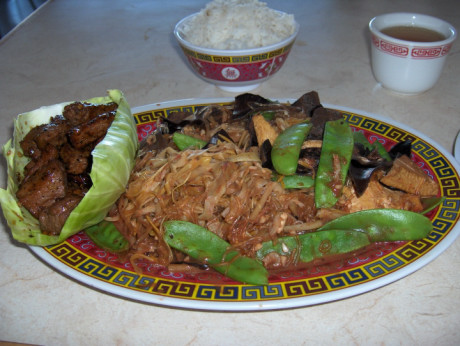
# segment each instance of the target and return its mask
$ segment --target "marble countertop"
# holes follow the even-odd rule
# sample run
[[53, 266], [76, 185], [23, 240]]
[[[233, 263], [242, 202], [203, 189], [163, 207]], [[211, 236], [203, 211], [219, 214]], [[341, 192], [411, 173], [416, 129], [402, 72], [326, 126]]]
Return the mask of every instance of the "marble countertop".
[[[142, 303], [102, 292], [67, 277], [41, 261], [26, 247], [12, 240], [3, 216], [0, 220], [0, 340], [45, 345], [88, 344], [228, 345], [299, 344], [457, 344], [460, 340], [460, 240], [456, 241], [436, 259], [411, 275], [376, 290], [338, 301], [308, 307], [266, 312], [207, 312], [171, 308]], [[0, 42], [0, 115], [2, 123], [0, 137], [2, 144], [12, 136], [13, 120], [17, 114], [55, 103], [104, 95], [107, 89], [122, 89], [132, 107], [164, 101], [189, 98], [235, 96], [197, 78], [185, 64], [172, 34], [175, 23], [183, 17], [202, 8], [207, 1], [170, 0], [166, 2], [143, 0], [84, 0], [49, 1]], [[301, 27], [298, 38], [286, 63], [278, 74], [252, 92], [270, 98], [296, 98], [311, 90], [318, 91], [322, 102], [353, 108], [395, 119], [425, 134], [451, 153], [460, 124], [460, 44], [455, 42], [440, 79], [434, 88], [419, 96], [402, 96], [383, 89], [376, 83], [370, 68], [368, 22], [374, 16], [385, 12], [408, 11], [438, 16], [460, 29], [460, 3], [451, 1], [411, 1], [267, 0], [270, 7], [294, 14]], [[6, 186], [6, 163], [2, 160], [0, 174], [0, 188]]]

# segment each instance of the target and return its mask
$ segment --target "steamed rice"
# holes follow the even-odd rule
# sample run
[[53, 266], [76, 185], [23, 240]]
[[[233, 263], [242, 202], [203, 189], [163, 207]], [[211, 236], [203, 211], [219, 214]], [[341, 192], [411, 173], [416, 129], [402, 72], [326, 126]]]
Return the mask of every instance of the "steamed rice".
[[198, 46], [216, 49], [236, 50], [261, 47], [277, 43], [293, 34], [295, 30], [295, 25], [294, 16], [276, 11], [267, 7], [267, 4], [256, 0], [214, 0], [206, 5], [206, 7], [184, 25], [182, 31], [185, 39], [191, 43]]

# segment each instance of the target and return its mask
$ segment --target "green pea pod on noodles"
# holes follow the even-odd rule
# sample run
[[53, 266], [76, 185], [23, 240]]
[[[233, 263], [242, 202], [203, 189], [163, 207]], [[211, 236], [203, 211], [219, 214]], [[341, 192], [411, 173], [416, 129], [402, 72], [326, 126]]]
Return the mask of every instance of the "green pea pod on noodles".
[[70, 214], [59, 235], [53, 236], [42, 234], [39, 227], [39, 221], [18, 203], [15, 194], [24, 175], [24, 168], [30, 159], [23, 155], [20, 142], [32, 128], [49, 122], [51, 117], [62, 114], [64, 107], [73, 102], [66, 102], [50, 106], [46, 106], [27, 113], [20, 114], [14, 122], [14, 136], [3, 147], [3, 153], [7, 161], [8, 178], [6, 190], [0, 188], [0, 201], [3, 212], [14, 237], [17, 241], [32, 245], [45, 246], [59, 243], [74, 234], [103, 220], [109, 210], [124, 191], [133, 167], [138, 147], [138, 143], [136, 127], [129, 105], [121, 91], [117, 90], [108, 90], [108, 96], [98, 97], [83, 101], [96, 104], [103, 104], [114, 102], [118, 104], [115, 117], [104, 138], [92, 151], [93, 160], [90, 175], [93, 184], [84, 197], [77, 206]]
[[326, 122], [323, 138], [323, 142], [315, 182], [315, 203], [317, 208], [329, 208], [334, 206], [341, 195], [348, 171], [354, 146], [353, 135], [352, 131], [348, 124], [342, 119], [338, 120]]
[[401, 241], [418, 240], [428, 236], [433, 227], [430, 219], [421, 214], [410, 211], [397, 209], [371, 209], [367, 210], [363, 210], [348, 214], [332, 220], [320, 227], [318, 231], [333, 230], [351, 230], [360, 231], [366, 233], [372, 242], [391, 241]]

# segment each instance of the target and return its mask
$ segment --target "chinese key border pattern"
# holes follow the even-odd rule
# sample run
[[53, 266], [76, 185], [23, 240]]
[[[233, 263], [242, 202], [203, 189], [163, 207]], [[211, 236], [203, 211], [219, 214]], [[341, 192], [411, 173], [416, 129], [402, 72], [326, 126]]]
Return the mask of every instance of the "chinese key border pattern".
[[256, 62], [273, 58], [286, 52], [289, 52], [293, 45], [292, 43], [284, 47], [268, 52], [260, 54], [249, 55], [241, 56], [226, 56], [210, 55], [196, 52], [187, 48], [183, 46], [181, 47], [183, 51], [186, 55], [196, 59], [208, 62], [211, 62], [227, 64], [231, 63], [234, 64]]
[[[51, 255], [68, 266], [93, 278], [128, 289], [169, 297], [205, 301], [240, 301], [244, 302], [294, 298], [330, 292], [354, 286], [380, 278], [408, 265], [428, 252], [442, 240], [452, 229], [459, 217], [460, 203], [460, 190], [458, 174], [443, 155], [424, 141], [410, 133], [389, 124], [357, 114], [344, 112], [343, 116], [354, 128], [372, 131], [384, 137], [398, 141], [409, 139], [413, 141], [412, 150], [423, 158], [433, 170], [441, 186], [442, 194], [447, 199], [439, 208], [433, 220], [433, 229], [429, 236], [421, 240], [408, 242], [403, 246], [376, 260], [344, 271], [326, 274], [319, 276], [272, 283], [266, 286], [251, 286], [239, 284], [231, 284], [215, 285], [206, 283], [177, 281], [166, 278], [144, 275], [112, 266], [89, 256], [67, 242], [45, 248]], [[175, 111], [192, 111], [204, 105], [194, 105], [155, 110], [134, 114], [138, 127], [156, 120], [160, 115], [165, 116]]]

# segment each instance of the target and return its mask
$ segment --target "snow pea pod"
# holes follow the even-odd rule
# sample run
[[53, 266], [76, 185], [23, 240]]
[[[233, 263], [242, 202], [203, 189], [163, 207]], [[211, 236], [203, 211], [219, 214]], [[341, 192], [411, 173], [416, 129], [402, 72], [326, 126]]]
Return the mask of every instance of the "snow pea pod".
[[291, 126], [278, 135], [274, 141], [271, 153], [271, 157], [273, 166], [278, 173], [285, 175], [291, 175], [295, 173], [297, 168], [300, 153], [303, 142], [312, 127], [313, 126], [306, 121]]
[[118, 230], [113, 223], [106, 221], [102, 221], [97, 224], [86, 229], [85, 232], [92, 241], [99, 247], [105, 250], [112, 252], [121, 252], [129, 249], [129, 243]]
[[303, 234], [298, 236], [290, 236], [279, 238], [274, 244], [272, 241], [264, 242], [261, 247], [257, 252], [255, 257], [262, 261], [268, 254], [274, 252], [282, 256], [294, 257], [297, 262], [309, 263], [319, 259], [332, 259], [339, 255], [354, 252], [371, 244], [368, 237], [365, 233], [358, 231], [329, 230]]
[[272, 180], [277, 181], [281, 184], [283, 188], [287, 189], [302, 188], [308, 188], [313, 186], [314, 184], [314, 180], [315, 179], [310, 176], [304, 175], [290, 175], [288, 176], [273, 174]]
[[329, 222], [321, 227], [318, 231], [331, 230], [354, 230], [363, 232], [367, 234], [371, 242], [390, 241], [396, 241], [417, 240], [426, 237], [432, 229], [431, 221], [426, 217], [418, 213], [404, 210], [394, 209], [372, 209], [370, 210], [364, 210], [342, 216]]
[[242, 255], [237, 251], [231, 249], [231, 245], [215, 234], [203, 227], [186, 221], [164, 221], [163, 226], [165, 231], [164, 236], [164, 240], [172, 247], [187, 254], [191, 257], [207, 264], [217, 271], [233, 279], [244, 283], [258, 285], [264, 285], [268, 284], [268, 273], [264, 266], [257, 260]]
[[315, 181], [315, 203], [317, 208], [325, 208], [334, 206], [340, 196], [347, 174], [351, 159], [354, 144], [352, 131], [348, 124], [345, 120], [341, 120], [330, 121], [326, 123], [323, 137], [323, 141], [317, 173]]
[[173, 141], [180, 150], [184, 150], [188, 148], [193, 148], [202, 149], [207, 143], [206, 141], [190, 136], [183, 134], [179, 132], [174, 132], [173, 136], [172, 137]]

